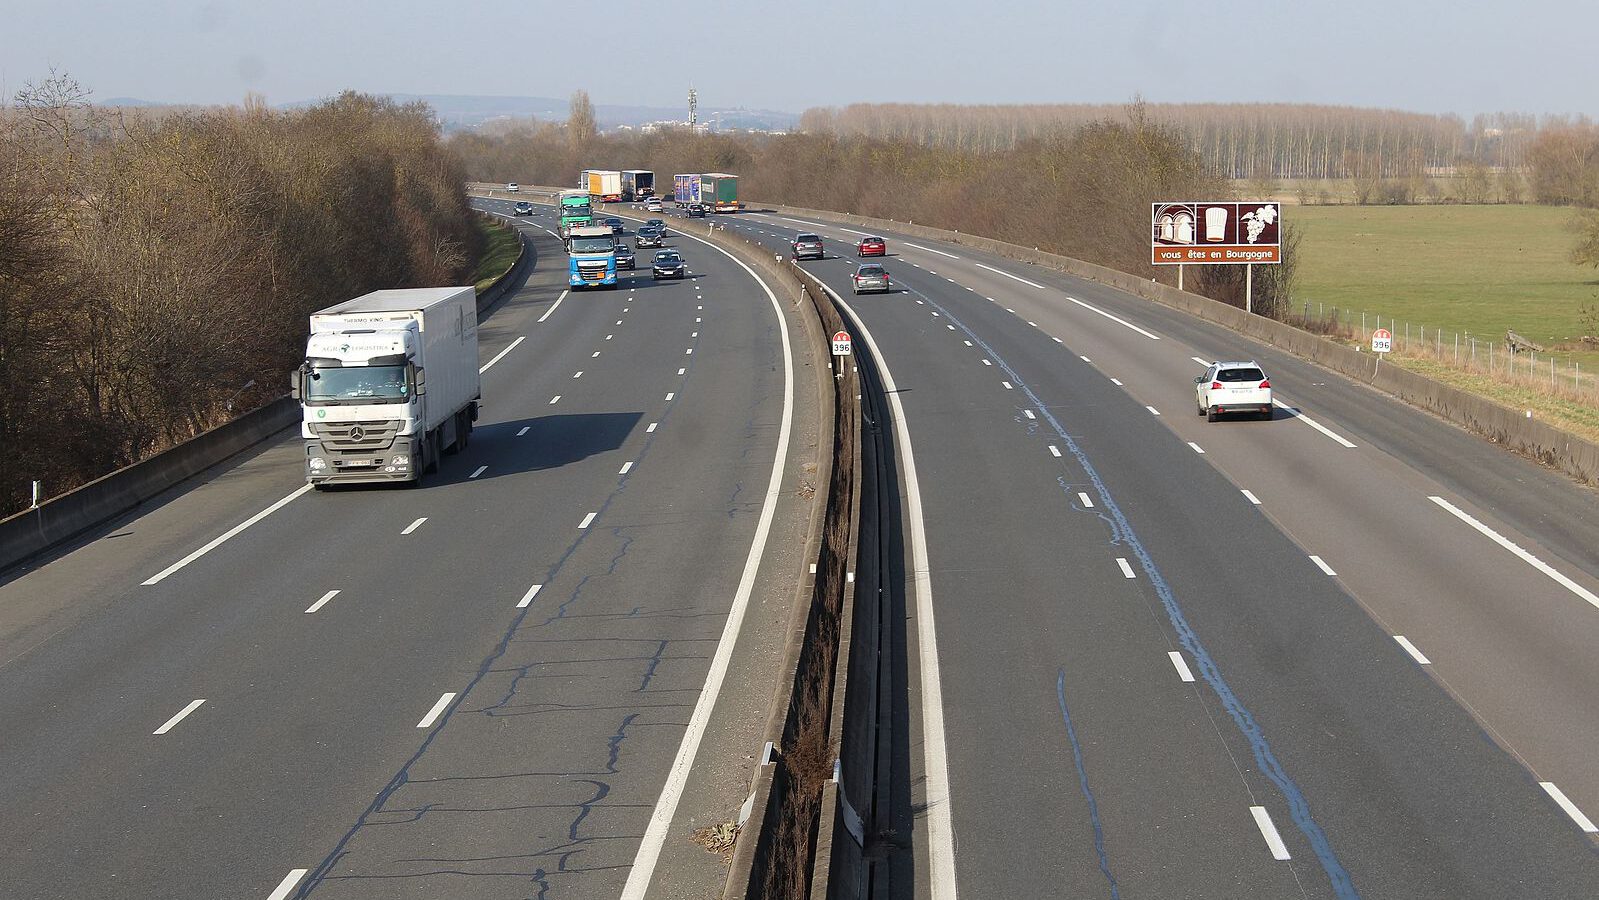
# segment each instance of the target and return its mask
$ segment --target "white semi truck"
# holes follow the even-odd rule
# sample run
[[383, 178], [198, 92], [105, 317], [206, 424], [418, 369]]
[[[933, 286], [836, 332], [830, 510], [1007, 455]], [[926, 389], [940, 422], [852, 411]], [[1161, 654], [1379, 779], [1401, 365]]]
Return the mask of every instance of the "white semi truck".
[[291, 392], [301, 401], [306, 479], [313, 485], [361, 482], [420, 482], [425, 473], [437, 470], [442, 454], [465, 448], [478, 413], [480, 388], [475, 287], [458, 287], [379, 290], [312, 314], [305, 361], [291, 377]]

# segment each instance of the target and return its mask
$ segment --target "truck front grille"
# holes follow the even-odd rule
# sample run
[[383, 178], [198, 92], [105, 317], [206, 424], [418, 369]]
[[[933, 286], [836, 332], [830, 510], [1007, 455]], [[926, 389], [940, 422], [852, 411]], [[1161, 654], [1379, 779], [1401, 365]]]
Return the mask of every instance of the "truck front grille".
[[327, 451], [338, 453], [353, 453], [368, 452], [390, 449], [400, 429], [400, 423], [396, 421], [380, 421], [313, 423], [312, 429]]

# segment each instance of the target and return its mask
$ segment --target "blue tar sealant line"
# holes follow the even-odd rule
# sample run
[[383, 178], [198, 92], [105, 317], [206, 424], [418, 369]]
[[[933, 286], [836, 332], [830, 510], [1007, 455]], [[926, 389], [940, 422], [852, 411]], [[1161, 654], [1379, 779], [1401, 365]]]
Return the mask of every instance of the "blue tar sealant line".
[[[1174, 594], [1085, 452], [1028, 384], [1003, 357], [947, 309], [919, 291], [908, 289], [964, 332], [1010, 379], [1017, 389], [1023, 392], [1059, 437], [1091, 481], [1103, 507], [1101, 518], [1109, 517], [1113, 542], [1125, 545], [1137, 559], [1158, 596], [1177, 635], [1180, 645], [1194, 657], [1204, 681], [1214, 692], [1251, 747], [1258, 766], [1286, 799], [1293, 823], [1306, 838], [1330, 880], [1335, 896], [1343, 900], [1355, 900], [1359, 895], [1347, 870], [1340, 863], [1327, 837], [1313, 817], [1307, 799], [1277, 759], [1259, 724], [1226, 682], [1219, 669], [1186, 618]], [[1096, 816], [1096, 846], [1103, 852]], [[1077, 766], [1083, 771], [1080, 755]], [[1095, 810], [1090, 796], [1091, 814]]]
[[1090, 788], [1080, 746], [1068, 710], [1065, 697], [1065, 679], [1064, 668], [1058, 672], [1057, 693], [1060, 710], [1072, 749], [1074, 761], [1078, 772], [1080, 788], [1088, 804], [1088, 810], [1094, 832], [1094, 841], [1099, 867], [1107, 880], [1112, 900], [1119, 900], [1119, 887], [1110, 867], [1105, 849], [1104, 833], [1095, 798]]

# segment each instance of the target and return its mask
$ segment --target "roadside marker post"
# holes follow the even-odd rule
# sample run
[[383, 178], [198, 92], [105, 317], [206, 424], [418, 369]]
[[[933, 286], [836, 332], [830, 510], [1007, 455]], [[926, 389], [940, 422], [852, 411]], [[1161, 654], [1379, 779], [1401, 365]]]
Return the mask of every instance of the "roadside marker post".
[[1392, 334], [1387, 328], [1378, 328], [1372, 333], [1371, 348], [1376, 357], [1376, 366], [1373, 372], [1380, 371], [1380, 365], [1382, 356], [1392, 351]]

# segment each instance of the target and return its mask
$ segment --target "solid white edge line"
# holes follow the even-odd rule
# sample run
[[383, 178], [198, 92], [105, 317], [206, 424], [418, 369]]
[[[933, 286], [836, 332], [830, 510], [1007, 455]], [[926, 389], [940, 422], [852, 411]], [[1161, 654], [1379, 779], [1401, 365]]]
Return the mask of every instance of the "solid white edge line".
[[543, 323], [559, 306], [565, 299], [569, 292], [568, 290], [563, 290], [556, 301], [537, 321], [537, 323]]
[[904, 246], [936, 254], [953, 259], [960, 259], [961, 257], [939, 250], [919, 245], [906, 241], [899, 242]]
[[1437, 496], [1429, 496], [1430, 500], [1514, 554], [1530, 565], [1593, 606], [1599, 609], [1599, 597], [1561, 573], [1518, 545], [1510, 541], [1486, 525], [1441, 497]]
[[430, 727], [454, 699], [458, 694], [454, 692], [445, 692], [438, 700], [424, 717], [417, 724], [416, 728], [425, 728]]
[[1144, 329], [1110, 313], [1076, 299], [1068, 296], [1069, 301], [1137, 332], [1153, 340], [1161, 340], [1160, 336]]
[[1393, 635], [1394, 638], [1418, 664], [1425, 665], [1431, 665], [1430, 660], [1410, 641], [1404, 635]]
[[781, 304], [770, 286], [744, 262], [712, 243], [690, 235], [683, 235], [723, 254], [744, 269], [762, 288], [777, 319], [784, 357], [783, 415], [763, 507], [733, 602], [691, 717], [630, 869], [620, 900], [646, 900], [656, 864], [668, 834], [703, 736], [727, 674], [735, 644], [739, 636], [771, 530], [776, 505], [782, 494], [793, 421], [794, 367], [789, 331]]
[[1094, 508], [1095, 506], [1090, 496], [1085, 492], [1078, 492], [1078, 498], [1085, 508]]
[[578, 527], [581, 529], [587, 529], [592, 523], [597, 516], [597, 512], [589, 512], [584, 518]]
[[1189, 358], [1199, 364], [1208, 367], [1211, 363], [1196, 356], [1194, 356]]
[[1195, 682], [1195, 678], [1180, 651], [1169, 651], [1168, 655], [1182, 682], [1189, 683]]
[[1250, 810], [1259, 830], [1266, 842], [1273, 858], [1277, 860], [1290, 860], [1291, 856], [1280, 836], [1266, 809], [1262, 806], [1251, 806]]
[[1255, 505], [1261, 505], [1261, 501], [1248, 489], [1241, 489], [1241, 492], [1248, 501]]
[[479, 374], [481, 375], [494, 365], [525, 340], [525, 336], [518, 336], [514, 341], [503, 349], [487, 363], [480, 367]]
[[1591, 834], [1599, 833], [1599, 829], [1553, 782], [1541, 781], [1540, 785], [1546, 792], [1573, 820], [1583, 832]]
[[906, 491], [904, 501], [910, 526], [912, 565], [908, 575], [913, 581], [918, 623], [918, 653], [922, 702], [924, 778], [924, 810], [927, 818], [930, 900], [954, 900], [957, 896], [954, 845], [944, 714], [927, 543], [920, 490], [909, 431], [898, 390], [882, 353], [859, 315], [831, 287], [826, 289], [848, 314], [876, 360], [894, 418], [896, 439]]
[[1136, 577], [1134, 572], [1127, 560], [1124, 558], [1117, 558], [1116, 561], [1125, 578], [1132, 579]]
[[155, 585], [209, 552], [313, 488], [311, 484], [307, 483], [276, 502], [225, 532], [142, 583], [145, 586]]
[[973, 263], [978, 267], [1039, 289], [1047, 289], [1042, 285], [1004, 271], [981, 263]]
[[410, 535], [426, 521], [428, 517], [419, 517], [407, 526], [401, 533], [401, 536]]
[[193, 701], [155, 730], [152, 735], [162, 735], [166, 733], [206, 701], [204, 698]]
[[1353, 449], [1357, 446], [1303, 413], [1298, 407], [1286, 404], [1274, 398], [1273, 405], [1288, 411], [1314, 429], [1320, 432], [1346, 448]]
[[330, 590], [303, 612], [307, 614], [316, 612], [340, 593], [340, 590]]
[[530, 605], [543, 586], [542, 584], [533, 584], [523, 596], [517, 604], [517, 608], [525, 608]]
[[1085, 355], [1080, 355], [1079, 359], [1081, 359], [1086, 363], [1092, 364], [1090, 358]]
[[285, 900], [307, 873], [307, 869], [300, 868], [291, 870], [278, 885], [268, 897], [267, 900]]
[[1117, 386], [1124, 386], [1123, 382], [1115, 378], [1110, 378], [1112, 383]]
[[1337, 573], [1318, 555], [1312, 554], [1308, 558], [1326, 574], [1330, 576], [1336, 577]]

